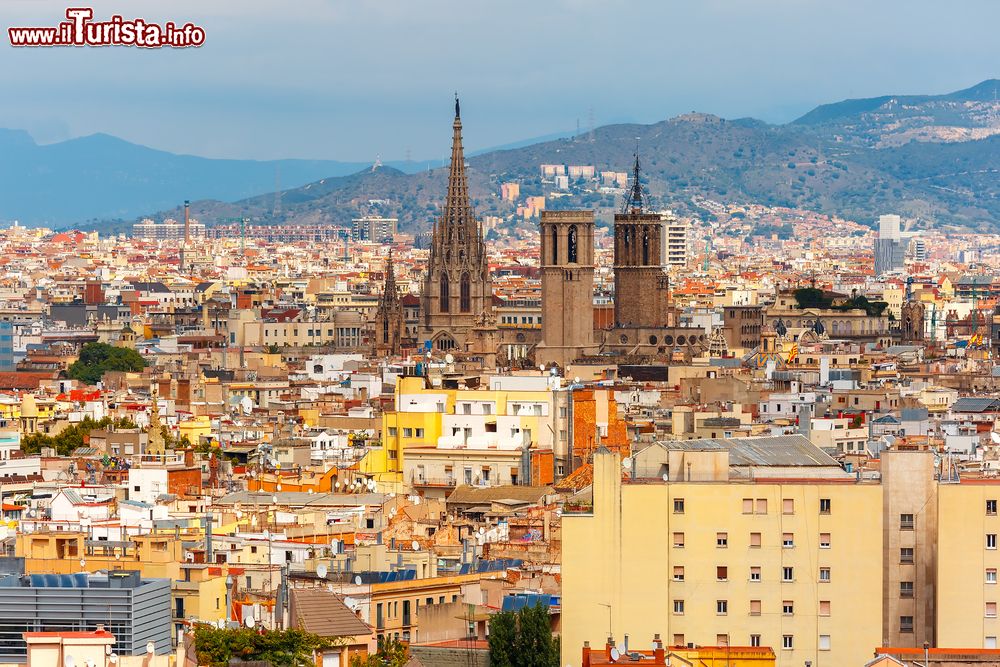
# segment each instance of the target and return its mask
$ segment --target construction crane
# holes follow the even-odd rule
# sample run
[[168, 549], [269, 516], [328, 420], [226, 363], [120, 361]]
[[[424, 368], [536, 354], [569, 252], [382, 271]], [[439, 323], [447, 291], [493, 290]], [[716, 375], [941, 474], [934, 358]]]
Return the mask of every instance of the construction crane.
[[241, 255], [245, 257], [246, 253], [246, 228], [251, 219], [248, 217], [225, 217], [217, 220], [218, 225], [219, 224], [239, 223], [241, 231]]

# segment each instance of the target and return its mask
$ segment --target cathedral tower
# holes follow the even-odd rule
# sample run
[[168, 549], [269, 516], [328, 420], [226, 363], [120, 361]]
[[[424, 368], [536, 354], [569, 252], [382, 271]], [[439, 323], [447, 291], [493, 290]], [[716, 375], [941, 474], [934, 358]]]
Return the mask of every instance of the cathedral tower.
[[547, 364], [556, 363], [562, 368], [577, 358], [597, 351], [594, 341], [593, 295], [594, 279], [594, 211], [542, 211], [540, 226], [541, 242], [542, 322], [542, 340], [536, 348], [536, 361]]
[[669, 297], [669, 279], [663, 268], [664, 244], [664, 224], [661, 215], [644, 211], [644, 193], [641, 185], [639, 159], [636, 154], [632, 187], [626, 199], [621, 213], [614, 216], [615, 327], [668, 327]]
[[462, 351], [470, 349], [472, 330], [479, 318], [492, 316], [492, 288], [482, 230], [470, 203], [462, 142], [462, 128], [459, 103], [456, 96], [453, 141], [447, 193], [442, 214], [434, 225], [428, 268], [422, 292], [423, 331], [425, 339], [431, 340], [434, 348], [441, 352], [456, 349]]
[[395, 280], [391, 249], [385, 267], [385, 275], [383, 288], [374, 317], [373, 346], [373, 352], [375, 356], [400, 356], [405, 330], [403, 309]]

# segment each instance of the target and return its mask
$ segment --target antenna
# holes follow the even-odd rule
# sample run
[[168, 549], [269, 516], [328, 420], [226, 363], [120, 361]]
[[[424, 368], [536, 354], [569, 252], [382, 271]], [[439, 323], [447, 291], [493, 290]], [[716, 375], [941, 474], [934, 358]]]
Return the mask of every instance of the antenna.
[[273, 209], [272, 213], [272, 217], [276, 219], [281, 215], [281, 199], [282, 197], [280, 181], [280, 165], [275, 165], [275, 188]]

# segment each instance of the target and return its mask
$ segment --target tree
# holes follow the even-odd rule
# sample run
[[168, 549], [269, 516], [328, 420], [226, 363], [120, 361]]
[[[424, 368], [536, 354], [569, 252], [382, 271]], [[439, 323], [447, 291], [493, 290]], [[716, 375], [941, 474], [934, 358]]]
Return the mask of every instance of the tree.
[[40, 452], [43, 447], [54, 447], [60, 456], [68, 456], [76, 449], [84, 445], [85, 440], [92, 430], [112, 428], [119, 429], [134, 429], [139, 427], [129, 419], [113, 419], [107, 416], [96, 422], [90, 417], [86, 417], [82, 421], [69, 426], [53, 436], [42, 433], [32, 433], [23, 437], [21, 441], [21, 450], [28, 454], [35, 454]]
[[377, 652], [363, 657], [359, 655], [353, 655], [350, 662], [350, 667], [403, 667], [409, 660], [407, 647], [398, 640], [385, 637], [379, 637]]
[[228, 667], [231, 659], [267, 661], [275, 667], [312, 667], [315, 663], [315, 652], [340, 645], [340, 641], [328, 639], [297, 629], [260, 632], [249, 628], [221, 629], [206, 625], [198, 625], [195, 629], [195, 648], [198, 664], [210, 667]]
[[147, 365], [144, 360], [135, 350], [113, 346], [103, 343], [91, 342], [83, 346], [79, 357], [68, 369], [67, 376], [72, 379], [76, 379], [91, 385], [100, 381], [106, 371], [139, 372]]
[[549, 609], [547, 605], [537, 604], [532, 606], [526, 606], [516, 612], [502, 612], [494, 616], [490, 622], [489, 648], [490, 654], [490, 667], [559, 667], [559, 641], [553, 638], [550, 626]]

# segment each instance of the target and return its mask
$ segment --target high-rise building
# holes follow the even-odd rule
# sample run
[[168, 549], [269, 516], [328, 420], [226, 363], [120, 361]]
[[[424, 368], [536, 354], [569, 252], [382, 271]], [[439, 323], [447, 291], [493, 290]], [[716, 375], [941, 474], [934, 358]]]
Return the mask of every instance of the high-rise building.
[[880, 276], [903, 269], [905, 264], [905, 256], [907, 245], [903, 242], [899, 215], [881, 215], [879, 221], [879, 228], [874, 247], [874, 268], [876, 276]]
[[[169, 218], [158, 224], [150, 219], [145, 219], [138, 223], [133, 224], [132, 234], [134, 238], [140, 238], [146, 240], [175, 240], [179, 241], [185, 239], [185, 223]], [[189, 237], [194, 238], [202, 238], [206, 236], [206, 226], [194, 219], [189, 219]]]
[[663, 234], [665, 239], [662, 263], [666, 266], [686, 268], [689, 260], [689, 224], [685, 221], [681, 220], [669, 210], [662, 214], [664, 230]]
[[352, 241], [367, 241], [381, 243], [392, 242], [393, 236], [397, 233], [398, 219], [375, 216], [365, 216], [352, 220]]
[[462, 142], [462, 127], [459, 104], [456, 98], [453, 128], [453, 143], [447, 193], [442, 215], [435, 223], [422, 296], [425, 339], [431, 341], [434, 348], [441, 351], [454, 349], [469, 350], [474, 327], [481, 321], [487, 325], [492, 316], [492, 285], [481, 227], [470, 203]]
[[594, 211], [543, 211], [541, 222], [542, 341], [536, 349], [536, 361], [547, 364], [555, 363], [562, 367], [583, 355], [596, 352], [594, 340], [593, 296], [594, 278]]

